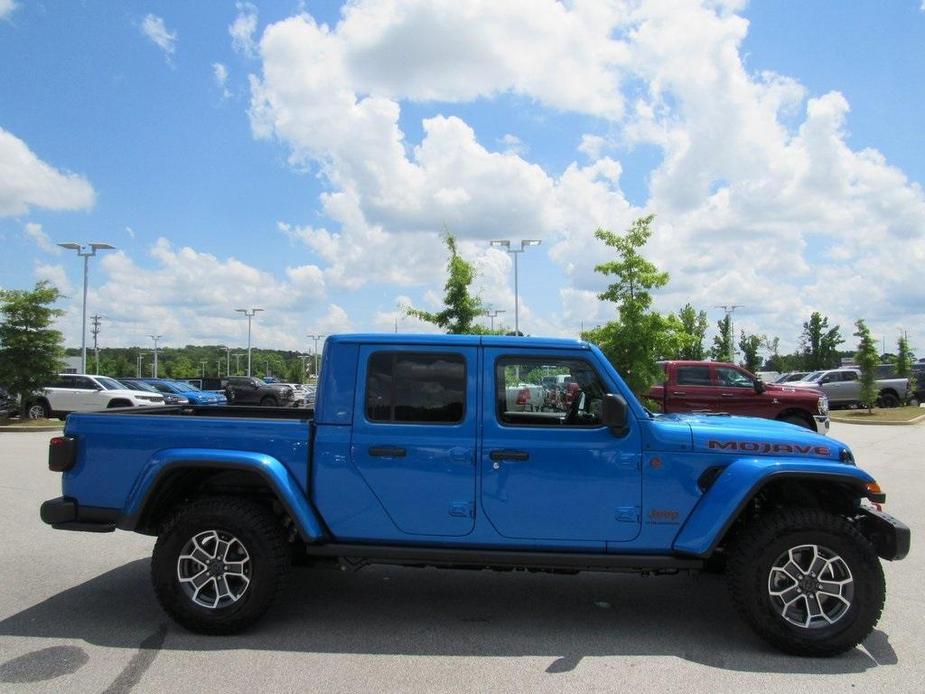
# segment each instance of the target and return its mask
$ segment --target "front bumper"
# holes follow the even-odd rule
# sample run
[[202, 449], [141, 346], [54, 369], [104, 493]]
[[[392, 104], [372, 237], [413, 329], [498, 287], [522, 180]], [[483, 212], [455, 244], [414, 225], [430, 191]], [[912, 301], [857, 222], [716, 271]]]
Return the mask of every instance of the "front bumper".
[[116, 509], [92, 507], [80, 507], [76, 499], [69, 497], [60, 497], [46, 501], [41, 505], [40, 514], [42, 521], [56, 529], [93, 532], [113, 532], [116, 527], [116, 522], [121, 515], [120, 509]]
[[827, 435], [830, 427], [830, 419], [828, 415], [814, 415], [814, 421], [816, 432], [822, 435]]
[[890, 515], [872, 508], [861, 508], [862, 514], [857, 521], [860, 530], [875, 547], [879, 556], [887, 560], [901, 560], [907, 556], [910, 548], [911, 534], [909, 527]]

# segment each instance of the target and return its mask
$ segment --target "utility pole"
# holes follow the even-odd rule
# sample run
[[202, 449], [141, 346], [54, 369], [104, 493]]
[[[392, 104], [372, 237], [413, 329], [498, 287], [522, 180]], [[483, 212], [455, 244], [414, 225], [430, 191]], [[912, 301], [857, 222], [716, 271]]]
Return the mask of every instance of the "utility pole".
[[200, 361], [201, 367], [201, 378], [205, 378], [206, 374], [206, 370], [207, 360], [202, 360]]
[[494, 333], [494, 320], [499, 314], [507, 312], [504, 310], [493, 309], [495, 310], [486, 310], [484, 315], [490, 318], [490, 330]]
[[157, 379], [158, 375], [158, 342], [162, 335], [148, 335], [153, 339], [154, 343], [154, 354], [153, 369], [153, 373], [152, 377]]
[[238, 375], [240, 371], [240, 361], [241, 357], [246, 355], [243, 353], [235, 353], [230, 356], [235, 357], [236, 361], [235, 374], [233, 375]]
[[735, 338], [734, 331], [733, 314], [736, 309], [744, 307], [743, 305], [731, 305], [718, 305], [713, 308], [723, 308], [725, 315], [729, 317], [728, 351], [732, 361], [735, 361]]
[[136, 362], [136, 375], [138, 378], [142, 378], [143, 354], [140, 350], [137, 355]]
[[314, 375], [317, 384], [318, 372], [318, 342], [326, 336], [321, 334], [316, 335], [312, 334], [309, 334], [306, 336], [314, 340]]
[[298, 355], [302, 363], [301, 368], [302, 379], [305, 379], [306, 375], [306, 360], [312, 358], [312, 355], [308, 354]]
[[103, 317], [98, 314], [96, 314], [91, 317], [92, 323], [91, 333], [93, 336], [93, 346], [95, 358], [95, 374], [99, 375], [99, 360], [98, 337], [100, 330], [100, 322]]
[[247, 376], [249, 377], [252, 375], [251, 370], [251, 325], [252, 319], [256, 314], [258, 312], [262, 312], [263, 308], [239, 308], [234, 311], [243, 313], [248, 319], [248, 335], [247, 358], [248, 356], [247, 365]]
[[514, 274], [515, 321], [515, 335], [520, 337], [519, 324], [519, 301], [518, 278], [518, 255], [524, 252], [528, 247], [541, 245], [541, 241], [533, 239], [520, 240], [521, 247], [518, 249], [511, 248], [511, 240], [494, 240], [489, 243], [493, 247], [497, 247], [504, 248], [506, 252], [513, 256]]

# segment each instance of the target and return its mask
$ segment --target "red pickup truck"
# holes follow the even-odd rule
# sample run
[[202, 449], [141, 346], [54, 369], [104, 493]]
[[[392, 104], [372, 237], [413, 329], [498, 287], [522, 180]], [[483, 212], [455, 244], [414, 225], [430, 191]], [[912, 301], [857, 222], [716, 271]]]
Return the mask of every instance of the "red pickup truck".
[[745, 369], [730, 363], [698, 361], [659, 361], [664, 371], [664, 381], [649, 390], [648, 396], [664, 413], [710, 412], [775, 419], [799, 425], [825, 435], [829, 430], [828, 401], [821, 391], [803, 388], [795, 388], [786, 384], [766, 384]]

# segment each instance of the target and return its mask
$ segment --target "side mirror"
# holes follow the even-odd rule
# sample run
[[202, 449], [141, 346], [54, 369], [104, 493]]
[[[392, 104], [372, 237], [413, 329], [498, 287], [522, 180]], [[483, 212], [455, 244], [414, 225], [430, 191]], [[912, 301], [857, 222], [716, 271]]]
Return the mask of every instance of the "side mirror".
[[754, 385], [755, 392], [758, 394], [764, 393], [767, 389], [766, 385], [761, 378], [756, 378]]
[[628, 432], [627, 421], [627, 414], [628, 408], [626, 400], [620, 394], [606, 394], [602, 404], [601, 418], [604, 425], [610, 428], [612, 433], [616, 436], [620, 437], [624, 435]]

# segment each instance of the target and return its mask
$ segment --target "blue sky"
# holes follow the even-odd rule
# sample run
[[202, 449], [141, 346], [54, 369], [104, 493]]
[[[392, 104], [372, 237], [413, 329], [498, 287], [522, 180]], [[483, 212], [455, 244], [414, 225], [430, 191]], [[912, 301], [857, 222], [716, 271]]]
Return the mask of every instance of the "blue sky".
[[737, 325], [795, 346], [801, 324], [814, 309], [827, 314], [850, 336], [853, 320], [864, 317], [890, 344], [902, 328], [925, 355], [925, 211], [922, 124], [925, 120], [925, 13], [919, 1], [835, 3], [704, 1], [565, 4], [527, 0], [506, 3], [336, 2], [187, 3], [121, 2], [52, 3], [0, 0], [0, 287], [20, 289], [49, 278], [65, 291], [63, 329], [70, 345], [79, 344], [81, 267], [73, 253], [55, 251], [59, 241], [109, 241], [119, 249], [91, 261], [89, 312], [104, 314], [102, 345], [141, 345], [156, 330], [167, 344], [244, 343], [246, 327], [233, 308], [260, 305], [255, 344], [306, 350], [305, 334], [353, 330], [428, 329], [402, 314], [401, 305], [436, 308], [444, 279], [445, 253], [438, 234], [445, 223], [479, 271], [477, 290], [513, 323], [513, 278], [509, 257], [487, 245], [492, 238], [539, 238], [544, 244], [520, 256], [521, 330], [563, 336], [612, 317], [612, 309], [594, 298], [604, 283], [592, 268], [608, 256], [592, 235], [598, 225], [621, 230], [640, 214], [657, 214], [650, 255], [673, 275], [658, 307], [674, 311], [689, 300], [718, 320], [717, 304], [738, 303]]

